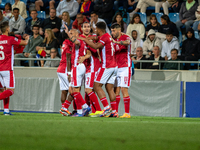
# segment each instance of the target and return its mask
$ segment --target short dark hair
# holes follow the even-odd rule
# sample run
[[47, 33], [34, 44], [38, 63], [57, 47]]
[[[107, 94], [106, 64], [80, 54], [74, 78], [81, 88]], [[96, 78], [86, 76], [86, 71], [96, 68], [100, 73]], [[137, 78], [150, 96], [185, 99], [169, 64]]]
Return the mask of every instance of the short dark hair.
[[117, 23], [115, 23], [111, 25], [111, 29], [117, 28], [121, 28], [121, 26]]
[[97, 12], [93, 11], [90, 13], [90, 15], [94, 14], [98, 15]]
[[82, 15], [83, 17], [83, 14], [81, 13], [77, 13], [76, 17], [78, 15]]
[[19, 8], [13, 8], [13, 11], [18, 10], [19, 13]]
[[174, 49], [171, 50], [171, 52], [174, 51], [176, 51], [178, 55], [178, 50], [174, 48]]
[[91, 24], [89, 22], [85, 21], [86, 22], [82, 23], [81, 27], [83, 27], [84, 24]]
[[96, 25], [96, 27], [102, 30], [106, 30], [106, 24], [103, 22], [98, 22]]
[[40, 26], [38, 25], [34, 25], [33, 24], [32, 29], [35, 27], [37, 27], [39, 30]]
[[38, 10], [34, 9], [30, 11], [30, 13], [34, 11], [37, 12], [37, 11]]
[[173, 32], [170, 30], [169, 29], [166, 33], [166, 35], [173, 35]]
[[56, 9], [54, 8], [49, 9], [52, 10], [52, 9], [56, 11]]
[[5, 33], [7, 28], [9, 27], [9, 23], [7, 21], [0, 24], [0, 30], [3, 32], [1, 33]]
[[8, 5], [10, 9], [9, 9], [11, 12], [12, 8], [12, 7], [10, 3], [6, 3], [5, 6]]

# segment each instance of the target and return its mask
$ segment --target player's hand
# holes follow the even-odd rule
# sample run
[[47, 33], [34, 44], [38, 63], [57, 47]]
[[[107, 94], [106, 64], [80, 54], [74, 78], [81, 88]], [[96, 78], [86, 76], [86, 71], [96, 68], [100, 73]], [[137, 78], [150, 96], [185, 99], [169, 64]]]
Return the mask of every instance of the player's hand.
[[78, 63], [83, 63], [85, 59], [82, 55], [81, 57], [79, 57]]
[[164, 57], [165, 59], [166, 62], [168, 59], [168, 57], [167, 56]]
[[116, 43], [116, 41], [112, 38], [111, 38], [113, 43]]
[[71, 75], [68, 75], [68, 81], [70, 84], [71, 80]]
[[85, 41], [85, 38], [81, 37], [76, 38], [79, 39], [83, 41]]
[[65, 29], [65, 33], [68, 33], [69, 31], [68, 27], [64, 24]]

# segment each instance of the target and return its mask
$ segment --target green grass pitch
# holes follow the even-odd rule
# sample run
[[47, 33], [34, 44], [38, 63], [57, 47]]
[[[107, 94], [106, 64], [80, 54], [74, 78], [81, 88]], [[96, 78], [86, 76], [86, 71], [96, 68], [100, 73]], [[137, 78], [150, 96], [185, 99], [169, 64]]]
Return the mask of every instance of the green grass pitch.
[[109, 118], [94, 118], [84, 117], [80, 118], [70, 117], [65, 117], [59, 114], [47, 113], [14, 113], [14, 116], [6, 116], [0, 115], [0, 150], [200, 150], [200, 118], [175, 118], [153, 117], [132, 117], [131, 119]]

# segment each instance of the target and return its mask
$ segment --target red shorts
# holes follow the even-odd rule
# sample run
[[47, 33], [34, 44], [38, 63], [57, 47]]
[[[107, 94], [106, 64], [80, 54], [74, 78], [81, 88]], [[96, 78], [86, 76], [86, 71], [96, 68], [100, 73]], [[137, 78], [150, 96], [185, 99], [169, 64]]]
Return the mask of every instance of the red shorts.
[[5, 87], [8, 88], [15, 88], [15, 80], [13, 71], [0, 71], [0, 87], [1, 89]]

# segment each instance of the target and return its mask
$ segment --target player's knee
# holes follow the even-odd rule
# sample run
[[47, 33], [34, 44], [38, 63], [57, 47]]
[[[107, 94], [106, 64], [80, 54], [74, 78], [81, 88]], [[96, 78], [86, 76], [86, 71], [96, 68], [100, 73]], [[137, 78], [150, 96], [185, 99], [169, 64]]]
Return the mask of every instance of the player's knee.
[[85, 94], [86, 93], [88, 94], [92, 92], [92, 89], [90, 89], [86, 88], [85, 90]]

